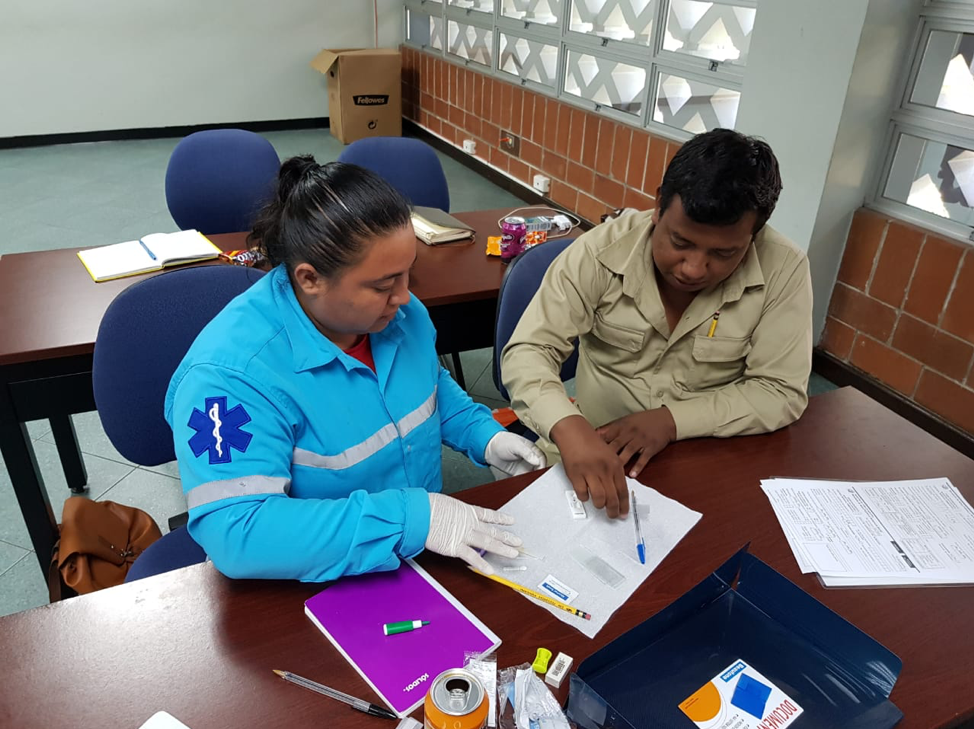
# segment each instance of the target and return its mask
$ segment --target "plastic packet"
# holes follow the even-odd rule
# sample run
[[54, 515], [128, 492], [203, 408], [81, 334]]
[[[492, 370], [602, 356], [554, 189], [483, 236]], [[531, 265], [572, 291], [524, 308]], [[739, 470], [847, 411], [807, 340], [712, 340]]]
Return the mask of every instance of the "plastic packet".
[[489, 703], [488, 710], [487, 725], [492, 728], [497, 726], [496, 722], [497, 710], [497, 670], [496, 655], [481, 657], [481, 653], [471, 652], [464, 652], [464, 668], [472, 673], [479, 679], [487, 694]]
[[497, 724], [499, 729], [516, 729], [515, 718], [515, 680], [518, 670], [530, 670], [531, 663], [525, 663], [504, 669], [498, 671], [497, 696]]
[[530, 667], [525, 669], [519, 669], [516, 673], [514, 686], [515, 698], [515, 724], [518, 729], [570, 729], [570, 726], [557, 700], [549, 689]]

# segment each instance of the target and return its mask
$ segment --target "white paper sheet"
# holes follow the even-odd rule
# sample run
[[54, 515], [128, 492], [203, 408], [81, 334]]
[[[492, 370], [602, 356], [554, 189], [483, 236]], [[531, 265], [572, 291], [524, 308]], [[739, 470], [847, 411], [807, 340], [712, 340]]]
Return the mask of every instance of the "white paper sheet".
[[[548, 595], [540, 586], [549, 576], [578, 594], [564, 601], [592, 615], [591, 620], [586, 620], [528, 597], [524, 597], [546, 609], [557, 618], [577, 628], [589, 638], [594, 638], [612, 615], [632, 594], [701, 518], [701, 514], [629, 478], [629, 487], [636, 492], [641, 527], [646, 546], [646, 565], [640, 564], [637, 554], [635, 532], [632, 514], [624, 520], [609, 518], [589, 502], [585, 506], [588, 516], [582, 520], [574, 519], [564, 493], [572, 487], [560, 463], [540, 477], [500, 509], [516, 518], [512, 531], [523, 539], [525, 550], [531, 555], [509, 560], [488, 554], [487, 558], [501, 577]], [[609, 571], [622, 576], [608, 581], [618, 583], [613, 587], [597, 577], [590, 568], [582, 565], [573, 553], [594, 556], [608, 566]], [[522, 571], [505, 571], [505, 567], [527, 567]]]
[[768, 497], [803, 572], [817, 572], [827, 586], [879, 585], [974, 584], [974, 510], [947, 478], [931, 479], [888, 482], [849, 482], [784, 479], [762, 480], [762, 487]]

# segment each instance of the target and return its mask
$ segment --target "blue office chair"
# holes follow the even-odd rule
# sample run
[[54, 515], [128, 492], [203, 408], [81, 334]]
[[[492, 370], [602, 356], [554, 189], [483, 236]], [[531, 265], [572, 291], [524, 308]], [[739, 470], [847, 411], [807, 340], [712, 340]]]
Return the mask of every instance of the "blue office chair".
[[180, 141], [170, 157], [165, 182], [167, 204], [174, 221], [183, 230], [194, 228], [205, 234], [216, 234], [251, 230], [257, 213], [272, 193], [280, 164], [279, 157], [269, 141], [255, 133], [234, 129], [195, 132]]
[[[173, 434], [164, 418], [164, 399], [172, 374], [203, 327], [235, 297], [246, 290], [264, 274], [254, 269], [231, 266], [210, 265], [173, 270], [133, 284], [116, 297], [105, 313], [96, 337], [92, 374], [95, 403], [104, 429], [115, 448], [127, 459], [141, 465], [152, 466], [175, 460]], [[125, 579], [129, 581], [206, 560], [205, 552], [191, 539], [185, 526], [173, 530], [148, 548], [133, 564]]]
[[360, 166], [376, 172], [394, 187], [413, 205], [438, 208], [449, 213], [450, 199], [446, 178], [438, 157], [432, 147], [418, 139], [402, 137], [371, 137], [357, 140], [343, 150], [337, 160]]
[[[511, 400], [501, 378], [501, 355], [525, 309], [538, 289], [550, 264], [574, 239], [563, 239], [559, 238], [530, 248], [512, 261], [503, 277], [499, 291], [494, 337], [493, 364], [493, 378], [495, 386], [506, 400]], [[560, 375], [563, 382], [575, 376], [578, 356], [576, 340], [573, 352], [564, 363]]]

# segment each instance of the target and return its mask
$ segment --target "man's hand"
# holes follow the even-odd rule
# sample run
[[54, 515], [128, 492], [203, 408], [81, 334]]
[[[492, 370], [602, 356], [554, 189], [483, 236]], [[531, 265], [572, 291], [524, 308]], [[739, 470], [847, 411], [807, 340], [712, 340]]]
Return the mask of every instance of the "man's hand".
[[639, 455], [628, 475], [635, 479], [652, 458], [676, 438], [676, 425], [669, 410], [663, 407], [625, 416], [602, 426], [596, 430], [598, 434], [617, 456], [623, 467], [634, 457]]
[[558, 421], [550, 432], [551, 440], [558, 446], [566, 472], [579, 499], [587, 502], [590, 495], [593, 503], [599, 509], [604, 508], [610, 518], [628, 515], [629, 507], [628, 491], [623, 471], [624, 464], [620, 464], [618, 456], [599, 436], [589, 423], [581, 415], [573, 415]]

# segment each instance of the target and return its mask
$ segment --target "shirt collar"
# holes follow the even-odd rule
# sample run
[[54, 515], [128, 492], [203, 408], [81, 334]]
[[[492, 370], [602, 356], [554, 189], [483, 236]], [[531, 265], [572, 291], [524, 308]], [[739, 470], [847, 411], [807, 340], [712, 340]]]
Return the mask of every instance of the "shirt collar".
[[[358, 361], [347, 355], [336, 345], [319, 331], [303, 309], [298, 301], [284, 264], [276, 267], [269, 275], [274, 277], [272, 282], [277, 293], [277, 300], [285, 330], [291, 345], [294, 371], [301, 372], [323, 366], [337, 359], [349, 369], [358, 365]], [[376, 337], [396, 344], [402, 339], [403, 333], [402, 322], [406, 315], [401, 307], [392, 320]]]
[[[651, 211], [647, 211], [647, 221], [634, 227], [604, 248], [597, 256], [598, 260], [611, 271], [623, 277], [622, 287], [623, 293], [632, 298], [645, 316], [661, 305], [652, 257], [651, 237], [655, 227], [651, 219]], [[764, 286], [765, 282], [755, 246], [763, 237], [763, 231], [758, 233], [741, 262], [731, 275], [716, 288], [724, 303], [739, 300], [747, 288]]]

